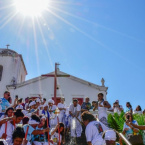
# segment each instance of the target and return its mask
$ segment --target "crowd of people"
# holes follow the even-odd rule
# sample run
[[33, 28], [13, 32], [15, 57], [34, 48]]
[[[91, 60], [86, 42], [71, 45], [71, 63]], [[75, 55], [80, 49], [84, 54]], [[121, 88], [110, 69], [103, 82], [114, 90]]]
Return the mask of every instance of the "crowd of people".
[[[112, 108], [108, 101], [105, 101], [102, 93], [99, 93], [96, 97], [97, 101], [93, 101], [91, 105], [89, 98], [90, 97], [86, 97], [82, 105], [79, 105], [78, 99], [74, 99], [71, 104], [65, 104], [65, 98], [61, 98], [61, 102], [56, 105], [52, 99], [47, 100], [47, 99], [40, 96], [35, 99], [27, 97], [24, 102], [22, 98], [16, 97], [12, 105], [12, 99], [9, 91], [5, 91], [3, 98], [0, 98], [0, 145], [33, 145], [58, 145], [65, 144], [65, 137], [70, 134], [71, 138], [71, 143], [81, 145], [82, 141], [82, 132], [85, 132], [86, 141], [88, 145], [115, 145], [117, 135], [115, 131], [109, 127], [107, 120], [107, 111], [110, 111], [120, 113], [125, 109], [120, 105], [118, 100], [116, 100]], [[126, 112], [126, 121], [123, 128], [123, 134], [129, 139], [131, 135], [139, 133], [139, 129], [144, 129], [144, 126], [138, 126], [138, 124], [133, 118], [132, 113], [143, 113], [139, 105], [134, 112], [131, 105], [128, 101], [126, 104], [127, 109]], [[98, 110], [98, 116], [95, 116], [89, 112], [91, 110], [93, 111]], [[120, 145], [122, 142], [120, 139]]]

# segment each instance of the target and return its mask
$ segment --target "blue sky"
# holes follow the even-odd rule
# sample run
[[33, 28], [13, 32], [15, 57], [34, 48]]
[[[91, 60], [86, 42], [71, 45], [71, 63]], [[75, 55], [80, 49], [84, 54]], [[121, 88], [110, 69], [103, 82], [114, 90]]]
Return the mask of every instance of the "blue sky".
[[44, 11], [40, 17], [34, 18], [34, 24], [31, 17], [24, 17], [20, 12], [13, 16], [16, 10], [13, 5], [13, 0], [0, 0], [0, 48], [4, 48], [6, 44], [11, 44], [9, 48], [14, 50], [23, 55], [23, 57], [28, 73], [27, 79], [28, 79], [53, 71], [55, 62], [59, 62], [61, 64], [60, 69], [65, 72], [96, 84], [101, 85], [101, 78], [103, 77], [106, 81], [105, 85], [109, 87], [107, 98], [111, 104], [117, 99], [119, 99], [121, 104], [125, 107], [125, 102], [130, 101], [134, 109], [139, 103], [143, 109], [145, 109], [144, 100], [145, 96], [144, 92], [145, 88], [145, 8], [145, 1], [143, 0], [136, 1], [136, 0], [79, 0], [55, 0], [49, 5], [48, 10]]

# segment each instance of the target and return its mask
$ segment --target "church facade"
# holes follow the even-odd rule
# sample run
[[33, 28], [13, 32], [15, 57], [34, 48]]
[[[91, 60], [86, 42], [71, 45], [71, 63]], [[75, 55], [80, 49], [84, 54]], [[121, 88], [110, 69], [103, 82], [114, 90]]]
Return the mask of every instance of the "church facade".
[[[0, 49], [0, 95], [2, 98], [4, 91], [6, 91], [7, 90], [11, 92], [11, 96], [14, 101], [14, 99], [17, 94], [19, 98], [33, 97], [37, 97], [40, 95], [48, 100], [50, 98], [54, 99], [54, 77], [40, 76], [29, 80], [25, 80], [26, 74], [27, 76], [27, 71], [23, 60], [22, 55], [21, 55], [14, 51], [9, 49]], [[57, 77], [57, 85], [56, 89], [57, 102], [55, 103], [58, 103], [61, 97], [65, 97], [66, 102], [68, 105], [73, 101], [71, 100], [75, 98], [78, 99], [80, 104], [85, 100], [85, 97], [89, 97], [91, 102], [92, 101], [97, 101], [97, 97], [98, 93], [102, 93], [104, 94], [104, 98], [106, 101], [106, 98], [108, 87], [105, 87], [104, 83], [104, 79], [101, 80], [102, 84], [101, 86], [92, 83], [87, 81], [68, 74], [63, 72], [58, 69], [57, 70], [57, 74], [60, 75], [69, 75], [69, 77]], [[56, 72], [52, 72], [47, 74], [48, 75], [52, 75]]]

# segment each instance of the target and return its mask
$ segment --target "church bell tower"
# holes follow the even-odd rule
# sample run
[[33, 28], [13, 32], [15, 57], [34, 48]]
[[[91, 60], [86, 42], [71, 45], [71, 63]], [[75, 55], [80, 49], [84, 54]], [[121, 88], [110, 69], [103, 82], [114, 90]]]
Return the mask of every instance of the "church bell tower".
[[5, 90], [7, 90], [7, 86], [12, 85], [12, 86], [16, 86], [16, 85], [25, 81], [25, 76], [27, 75], [27, 71], [25, 67], [24, 61], [23, 60], [22, 55], [21, 55], [16, 52], [12, 50], [8, 49], [8, 45], [7, 44], [7, 48], [0, 48], [0, 96], [2, 97]]

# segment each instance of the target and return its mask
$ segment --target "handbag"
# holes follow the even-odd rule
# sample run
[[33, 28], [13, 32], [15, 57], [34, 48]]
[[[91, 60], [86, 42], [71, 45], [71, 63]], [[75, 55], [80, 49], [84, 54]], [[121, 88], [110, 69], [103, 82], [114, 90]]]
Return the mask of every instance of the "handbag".
[[143, 140], [142, 135], [137, 134], [139, 135], [134, 135], [130, 136], [129, 141], [132, 145], [143, 145]]

